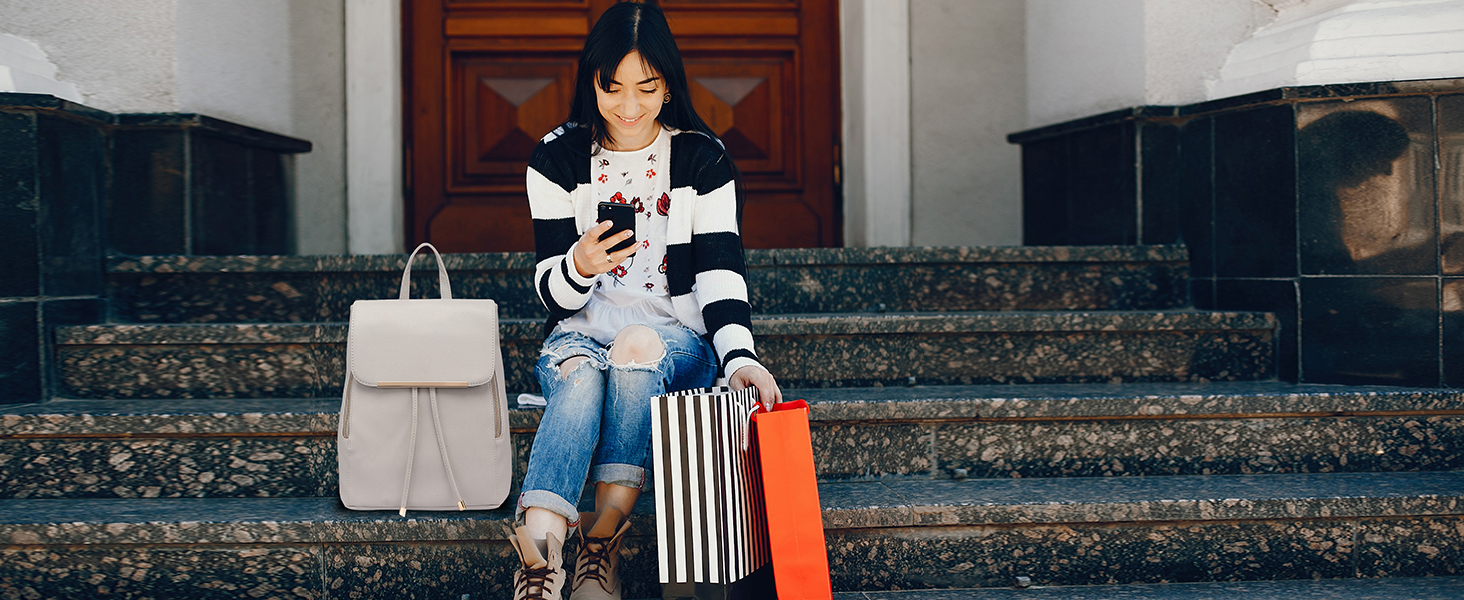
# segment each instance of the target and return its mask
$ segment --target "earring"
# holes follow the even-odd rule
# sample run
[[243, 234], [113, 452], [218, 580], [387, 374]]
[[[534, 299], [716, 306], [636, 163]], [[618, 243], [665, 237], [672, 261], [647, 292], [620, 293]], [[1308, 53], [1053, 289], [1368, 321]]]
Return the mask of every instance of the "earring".
[[663, 104], [665, 104], [669, 103], [671, 99], [671, 95], [670, 94], [666, 94], [663, 98]]

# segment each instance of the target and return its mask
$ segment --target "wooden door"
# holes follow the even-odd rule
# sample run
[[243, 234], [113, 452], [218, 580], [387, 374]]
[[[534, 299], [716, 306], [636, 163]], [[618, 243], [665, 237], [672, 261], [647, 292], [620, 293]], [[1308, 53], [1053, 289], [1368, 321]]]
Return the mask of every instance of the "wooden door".
[[[527, 251], [534, 248], [524, 181], [528, 157], [537, 140], [567, 118], [579, 51], [592, 24], [615, 0], [404, 0], [407, 132], [407, 242], [429, 241], [449, 252]], [[744, 175], [746, 198], [743, 226], [745, 246], [753, 248], [841, 246], [842, 240], [841, 204], [836, 180], [840, 113], [837, 0], [661, 0], [686, 65], [694, 106], [725, 143]]]

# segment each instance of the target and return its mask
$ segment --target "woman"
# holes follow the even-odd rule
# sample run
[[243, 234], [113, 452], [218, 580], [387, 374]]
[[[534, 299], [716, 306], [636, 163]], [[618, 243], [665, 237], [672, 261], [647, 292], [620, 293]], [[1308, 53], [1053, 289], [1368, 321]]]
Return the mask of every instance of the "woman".
[[[650, 459], [650, 398], [671, 391], [709, 386], [722, 373], [735, 390], [755, 386], [765, 404], [777, 403], [782, 395], [773, 377], [758, 363], [753, 345], [739, 231], [741, 202], [737, 195], [738, 172], [727, 153], [692, 107], [683, 65], [663, 13], [655, 4], [626, 2], [610, 7], [589, 33], [579, 64], [569, 122], [545, 136], [533, 152], [526, 178], [537, 251], [536, 288], [550, 315], [536, 374], [548, 402], [532, 448], [512, 540], [522, 563], [515, 575], [515, 598], [560, 598], [567, 581], [560, 549], [570, 526], [584, 534], [572, 586], [574, 599], [620, 598], [618, 551], [633, 505], [645, 485]], [[634, 206], [636, 229], [604, 238], [612, 223], [595, 221], [600, 201]], [[575, 510], [587, 473], [595, 483], [595, 512], [582, 515]], [[621, 251], [614, 248], [630, 238], [634, 243]]]

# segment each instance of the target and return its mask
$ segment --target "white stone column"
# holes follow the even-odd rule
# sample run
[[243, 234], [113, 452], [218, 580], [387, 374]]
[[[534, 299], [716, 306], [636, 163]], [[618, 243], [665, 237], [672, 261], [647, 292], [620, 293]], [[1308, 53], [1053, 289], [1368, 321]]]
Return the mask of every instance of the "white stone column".
[[910, 25], [908, 0], [841, 0], [843, 99], [843, 187], [845, 207], [845, 246], [908, 246], [911, 233]]
[[346, 37], [346, 145], [348, 250], [353, 254], [400, 253], [404, 245], [402, 80], [401, 75], [401, 3], [394, 0], [350, 0], [345, 7]]

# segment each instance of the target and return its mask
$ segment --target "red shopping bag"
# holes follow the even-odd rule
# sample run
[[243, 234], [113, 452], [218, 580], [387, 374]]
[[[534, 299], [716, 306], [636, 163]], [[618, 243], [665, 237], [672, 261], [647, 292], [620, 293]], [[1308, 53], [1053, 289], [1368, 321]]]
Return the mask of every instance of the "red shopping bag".
[[800, 401], [777, 404], [771, 412], [759, 412], [752, 416], [761, 471], [775, 589], [779, 600], [832, 600], [832, 595], [828, 561], [809, 430], [807, 402]]

